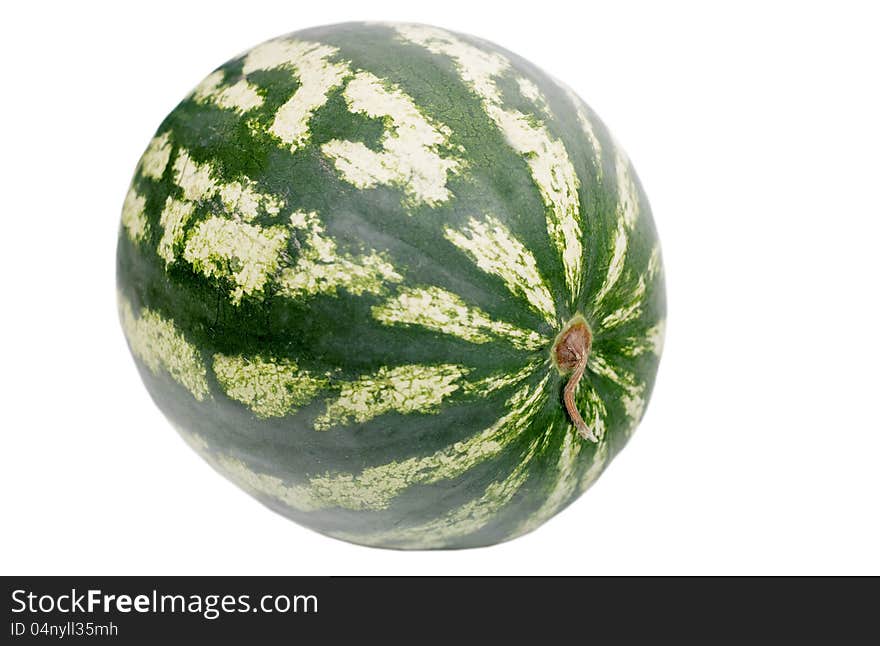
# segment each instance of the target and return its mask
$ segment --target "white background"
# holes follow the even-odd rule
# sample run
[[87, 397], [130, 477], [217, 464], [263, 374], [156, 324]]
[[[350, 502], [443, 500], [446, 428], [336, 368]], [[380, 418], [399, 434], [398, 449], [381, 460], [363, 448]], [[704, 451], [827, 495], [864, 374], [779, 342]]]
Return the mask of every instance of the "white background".
[[[705, 3], [463, 2], [155, 2], [103, 5], [14, 3], [3, 9], [0, 160], [2, 183], [2, 452], [3, 525], [0, 564], [1, 573], [304, 574], [880, 573], [880, 426], [878, 422], [878, 183], [880, 179], [880, 48], [871, 3], [730, 3], [723, 9]], [[573, 86], [602, 117], [628, 151], [645, 185], [664, 244], [670, 313], [666, 348], [653, 400], [638, 434], [590, 492], [538, 531], [508, 544], [472, 551], [403, 553], [357, 547], [320, 536], [273, 514], [217, 475], [187, 447], [148, 399], [125, 345], [115, 311], [114, 256], [120, 207], [135, 163], [162, 117], [215, 65], [268, 38], [307, 26], [356, 19], [420, 21], [480, 35], [517, 52]]]

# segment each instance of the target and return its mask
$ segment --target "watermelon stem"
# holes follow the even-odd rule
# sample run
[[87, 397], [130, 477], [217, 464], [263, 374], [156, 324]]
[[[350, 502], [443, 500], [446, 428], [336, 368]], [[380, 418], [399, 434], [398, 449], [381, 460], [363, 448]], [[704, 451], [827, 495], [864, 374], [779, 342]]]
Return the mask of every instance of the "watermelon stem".
[[562, 373], [571, 373], [563, 392], [563, 401], [568, 415], [583, 439], [594, 442], [598, 442], [598, 438], [587, 425], [577, 409], [574, 399], [575, 392], [585, 372], [591, 347], [592, 335], [590, 328], [583, 316], [577, 314], [558, 336], [553, 347], [552, 357], [555, 364]]

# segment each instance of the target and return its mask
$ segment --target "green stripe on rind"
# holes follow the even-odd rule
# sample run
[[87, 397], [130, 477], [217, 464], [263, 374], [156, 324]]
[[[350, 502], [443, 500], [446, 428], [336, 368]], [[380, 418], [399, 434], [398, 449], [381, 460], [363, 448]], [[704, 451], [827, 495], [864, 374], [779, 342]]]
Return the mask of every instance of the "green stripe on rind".
[[574, 495], [579, 483], [578, 471], [580, 456], [584, 443], [575, 431], [571, 429], [565, 435], [558, 457], [556, 481], [548, 493], [545, 501], [542, 506], [511, 533], [514, 537], [531, 531], [545, 522], [557, 513]]
[[600, 178], [602, 175], [602, 164], [603, 148], [597, 134], [597, 129], [586, 105], [576, 94], [570, 87], [558, 80], [554, 81], [561, 87], [576, 110], [578, 122], [593, 152], [595, 165]]

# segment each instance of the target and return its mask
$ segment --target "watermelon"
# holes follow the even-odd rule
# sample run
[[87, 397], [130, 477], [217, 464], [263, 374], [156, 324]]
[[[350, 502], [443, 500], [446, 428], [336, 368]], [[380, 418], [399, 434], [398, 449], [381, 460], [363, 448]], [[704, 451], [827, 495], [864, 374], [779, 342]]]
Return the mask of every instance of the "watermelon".
[[480, 547], [523, 535], [561, 511], [592, 484], [627, 441], [642, 417], [652, 390], [664, 338], [665, 296], [660, 247], [647, 200], [628, 158], [593, 111], [569, 88], [509, 51], [472, 37], [420, 24], [338, 24], [301, 31], [259, 45], [211, 72], [162, 122], [139, 162], [123, 205], [117, 257], [117, 290], [120, 321], [139, 372], [153, 400], [191, 446], [216, 470], [275, 511], [324, 534], [359, 544], [405, 549]]

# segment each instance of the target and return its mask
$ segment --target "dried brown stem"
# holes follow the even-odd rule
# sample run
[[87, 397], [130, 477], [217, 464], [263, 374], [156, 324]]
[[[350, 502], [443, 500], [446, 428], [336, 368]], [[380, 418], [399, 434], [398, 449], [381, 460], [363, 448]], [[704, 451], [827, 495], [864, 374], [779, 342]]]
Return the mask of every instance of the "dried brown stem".
[[586, 321], [581, 317], [576, 317], [558, 338], [554, 348], [555, 363], [564, 372], [570, 371], [570, 376], [563, 393], [563, 401], [568, 414], [580, 434], [585, 439], [595, 443], [598, 439], [584, 421], [576, 407], [574, 396], [578, 385], [584, 374], [587, 365], [592, 339], [592, 335]]

